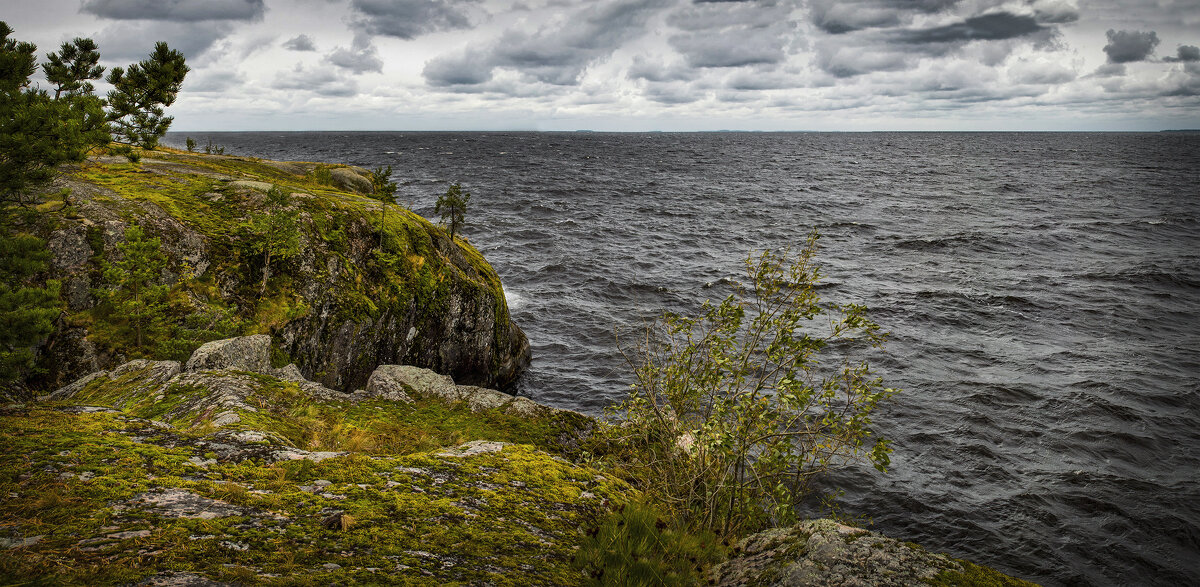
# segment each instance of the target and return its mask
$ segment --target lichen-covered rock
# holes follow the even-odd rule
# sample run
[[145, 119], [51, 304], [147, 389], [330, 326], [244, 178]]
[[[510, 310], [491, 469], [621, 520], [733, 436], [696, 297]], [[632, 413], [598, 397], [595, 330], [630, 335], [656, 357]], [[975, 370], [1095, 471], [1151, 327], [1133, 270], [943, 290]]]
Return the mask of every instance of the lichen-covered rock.
[[448, 376], [439, 374], [430, 370], [408, 365], [381, 365], [374, 370], [369, 378], [365, 389], [368, 394], [380, 395], [411, 390], [423, 396], [436, 397], [453, 402], [458, 399], [458, 391], [453, 379]]
[[[624, 481], [545, 451], [553, 445], [557, 423], [496, 413], [476, 414], [466, 404], [429, 396], [404, 405], [374, 397], [325, 400], [308, 396], [299, 383], [263, 374], [227, 370], [182, 372], [161, 383], [171, 365], [138, 360], [92, 378], [65, 404], [0, 406], [0, 433], [7, 450], [0, 453], [0, 478], [12, 480], [0, 505], [0, 546], [18, 554], [4, 559], [3, 574], [36, 584], [134, 585], [139, 584], [276, 584], [300, 576], [312, 584], [505, 585], [578, 585], [585, 579], [571, 562], [589, 524], [636, 495]], [[415, 446], [405, 439], [429, 438], [449, 422], [490, 440]]]
[[444, 401], [464, 404], [472, 412], [495, 410], [514, 415], [532, 418], [545, 418], [558, 417], [583, 420], [588, 418], [576, 412], [543, 405], [523, 397], [518, 397], [493, 389], [469, 385], [456, 385], [453, 379], [426, 369], [409, 365], [379, 365], [369, 378], [365, 392], [366, 396], [384, 397], [401, 401], [411, 401], [410, 394], [419, 398], [437, 398]]
[[[928, 552], [919, 546], [827, 519], [803, 521], [789, 528], [773, 528], [745, 538], [737, 546], [734, 556], [711, 571], [712, 584], [728, 587], [750, 585], [786, 587], [906, 587], [929, 584], [970, 584], [1019, 587], [1032, 584], [945, 555]], [[991, 582], [976, 583], [964, 580], [971, 577], [987, 577]]]
[[271, 338], [267, 335], [254, 335], [208, 342], [198, 348], [189, 359], [185, 367], [187, 371], [230, 369], [262, 373], [271, 373], [270, 350]]
[[340, 167], [329, 170], [335, 185], [340, 188], [366, 195], [374, 194], [374, 187], [365, 169], [354, 167]]
[[51, 257], [52, 266], [59, 271], [64, 271], [81, 267], [88, 261], [93, 252], [86, 239], [86, 228], [82, 225], [75, 225], [54, 232], [47, 244], [52, 256]]

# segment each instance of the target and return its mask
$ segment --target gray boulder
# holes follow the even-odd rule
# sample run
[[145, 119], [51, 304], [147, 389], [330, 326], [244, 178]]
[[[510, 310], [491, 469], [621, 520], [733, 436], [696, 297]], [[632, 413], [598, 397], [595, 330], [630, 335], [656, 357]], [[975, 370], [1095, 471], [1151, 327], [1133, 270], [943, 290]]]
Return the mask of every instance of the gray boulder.
[[184, 370], [188, 372], [203, 370], [231, 369], [266, 374], [275, 374], [270, 364], [270, 350], [271, 340], [269, 335], [260, 334], [208, 342], [196, 350], [186, 364]]
[[334, 185], [342, 189], [355, 192], [366, 195], [370, 195], [374, 194], [374, 187], [370, 179], [364, 174], [369, 173], [364, 169], [353, 167], [331, 168], [330, 173], [333, 179]]
[[441, 375], [427, 369], [405, 365], [379, 365], [369, 377], [365, 390], [369, 396], [386, 397], [393, 396], [406, 398], [400, 401], [412, 401], [406, 393], [409, 388], [419, 395], [436, 397], [449, 401], [456, 401], [460, 398], [457, 387], [449, 376]]
[[724, 586], [757, 585], [787, 587], [828, 587], [850, 585], [869, 587], [903, 587], [926, 584], [943, 572], [961, 572], [965, 569], [959, 562], [944, 555], [929, 552], [914, 544], [896, 540], [860, 528], [850, 527], [829, 519], [803, 521], [789, 528], [773, 528], [745, 538], [737, 546], [732, 557], [711, 571], [709, 583]]

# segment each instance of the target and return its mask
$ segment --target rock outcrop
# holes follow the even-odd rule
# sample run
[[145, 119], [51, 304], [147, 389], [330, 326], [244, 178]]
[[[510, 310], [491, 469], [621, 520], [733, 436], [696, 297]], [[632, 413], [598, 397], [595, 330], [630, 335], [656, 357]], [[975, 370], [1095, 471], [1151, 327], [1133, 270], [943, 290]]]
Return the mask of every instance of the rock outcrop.
[[[308, 379], [342, 392], [362, 388], [379, 364], [409, 364], [432, 369], [461, 383], [500, 388], [512, 382], [530, 362], [530, 348], [523, 332], [511, 321], [499, 277], [474, 248], [412, 212], [392, 206], [383, 217], [367, 171], [357, 168], [153, 151], [135, 167], [116, 157], [97, 157], [65, 173], [53, 189], [69, 190], [71, 207], [47, 207], [42, 219], [22, 228], [47, 240], [52, 256], [50, 277], [62, 280], [67, 314], [38, 353], [44, 374], [30, 386], [42, 390], [59, 388], [83, 375], [123, 364], [133, 349], [105, 330], [98, 337], [95, 290], [111, 286], [103, 281], [103, 264], [118, 259], [126, 227], [137, 222], [149, 236], [159, 238], [167, 263], [157, 282], [173, 286], [172, 324], [186, 328], [186, 309], [199, 313], [191, 322], [211, 328], [227, 315], [241, 321], [238, 330], [269, 333], [273, 342], [266, 360], [286, 357]], [[262, 256], [246, 244], [241, 224], [262, 205], [269, 187], [280, 186], [292, 195], [291, 207], [297, 214], [301, 252], [292, 258], [273, 260], [266, 295], [261, 297]], [[188, 350], [183, 343], [171, 347], [177, 352]], [[188, 361], [185, 353], [171, 358]]]
[[711, 584], [729, 587], [751, 585], [786, 587], [908, 587], [916, 585], [986, 585], [1016, 587], [1036, 587], [1030, 583], [1007, 576], [990, 569], [928, 551], [915, 544], [896, 540], [859, 528], [844, 525], [829, 519], [804, 521], [789, 528], [774, 528], [750, 536], [739, 542], [732, 557], [711, 571]]
[[230, 369], [266, 373], [270, 371], [270, 337], [266, 335], [251, 336], [227, 339], [205, 343], [193, 352], [186, 365], [186, 371], [195, 371], [209, 369]]
[[42, 401], [71, 400], [87, 389], [109, 388], [122, 390], [120, 395], [104, 395], [107, 405], [123, 408], [131, 401], [144, 401], [148, 397], [158, 402], [174, 387], [205, 389], [207, 393], [191, 394], [187, 400], [178, 400], [160, 416], [169, 421], [185, 414], [204, 413], [213, 416], [218, 427], [238, 422], [237, 410], [257, 411], [248, 403], [262, 385], [261, 376], [295, 384], [299, 391], [317, 400], [355, 402], [382, 400], [411, 404], [417, 399], [431, 399], [463, 406], [471, 412], [491, 410], [528, 418], [554, 418], [582, 423], [590, 420], [587, 416], [571, 411], [542, 405], [525, 398], [482, 387], [456, 384], [452, 378], [427, 369], [406, 365], [379, 365], [369, 377], [365, 388], [344, 393], [329, 389], [318, 383], [305, 379], [293, 363], [279, 369], [269, 366], [270, 336], [254, 335], [208, 342], [196, 350], [185, 366], [176, 361], [156, 361], [140, 359], [125, 363], [112, 370], [92, 373], [38, 399]]

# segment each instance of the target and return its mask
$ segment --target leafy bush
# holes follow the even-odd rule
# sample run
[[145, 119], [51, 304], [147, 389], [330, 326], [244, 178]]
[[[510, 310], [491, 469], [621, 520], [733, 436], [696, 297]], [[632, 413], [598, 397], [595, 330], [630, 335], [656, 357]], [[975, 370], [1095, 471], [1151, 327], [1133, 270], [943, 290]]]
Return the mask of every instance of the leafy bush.
[[633, 477], [645, 480], [646, 490], [684, 520], [729, 535], [794, 521], [796, 502], [810, 491], [810, 482], [829, 469], [857, 460], [869, 462], [882, 471], [888, 465], [889, 441], [871, 436], [871, 415], [880, 402], [895, 394], [870, 373], [864, 354], [881, 346], [886, 337], [859, 304], [822, 304], [815, 287], [819, 274], [814, 261], [817, 236], [814, 231], [799, 254], [766, 252], [746, 259], [746, 281], [718, 306], [706, 302], [697, 318], [668, 313], [649, 325], [632, 349], [621, 346], [635, 369], [636, 381], [627, 400], [616, 408], [622, 423], [609, 429], [634, 449], [625, 465]]

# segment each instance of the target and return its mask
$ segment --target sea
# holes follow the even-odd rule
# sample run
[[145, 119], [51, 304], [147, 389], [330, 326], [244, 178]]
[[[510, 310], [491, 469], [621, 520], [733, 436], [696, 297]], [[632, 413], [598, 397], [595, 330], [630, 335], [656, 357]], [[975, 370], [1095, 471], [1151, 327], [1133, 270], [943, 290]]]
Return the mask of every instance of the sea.
[[723, 298], [750, 252], [799, 247], [813, 228], [819, 233], [822, 298], [864, 304], [891, 338], [871, 366], [887, 385], [903, 391], [876, 412], [875, 426], [896, 448], [886, 475], [860, 465], [838, 472], [829, 480], [844, 490], [839, 511], [883, 533], [1045, 585], [1200, 585], [1200, 133], [825, 133], [239, 132], [168, 134], [163, 144], [182, 148], [187, 137], [244, 156], [392, 167], [401, 204], [433, 220], [436, 198], [456, 181], [471, 194], [464, 233], [501, 275], [513, 318], [528, 335], [534, 360], [513, 391], [537, 401], [598, 415], [627, 394], [633, 374], [617, 343], [617, 334], [634, 332], [665, 310], [693, 314], [704, 300]]

